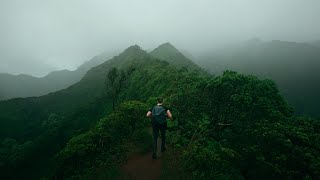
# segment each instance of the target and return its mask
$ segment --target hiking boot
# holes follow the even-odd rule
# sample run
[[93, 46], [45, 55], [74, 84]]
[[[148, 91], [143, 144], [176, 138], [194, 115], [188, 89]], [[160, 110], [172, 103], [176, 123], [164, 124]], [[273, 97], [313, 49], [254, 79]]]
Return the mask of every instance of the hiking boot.
[[165, 146], [162, 150], [161, 148], [161, 152], [165, 152], [166, 150]]
[[152, 155], [152, 159], [157, 159], [156, 153], [153, 153]]

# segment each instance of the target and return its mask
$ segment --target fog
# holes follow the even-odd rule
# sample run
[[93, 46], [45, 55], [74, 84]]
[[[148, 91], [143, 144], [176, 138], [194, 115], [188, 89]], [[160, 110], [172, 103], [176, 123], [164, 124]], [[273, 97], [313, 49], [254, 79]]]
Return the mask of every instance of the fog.
[[43, 76], [54, 70], [65, 69], [73, 70], [87, 60], [96, 55], [103, 52], [116, 52], [136, 43], [144, 49], [151, 49], [162, 43], [169, 41], [178, 48], [194, 53], [231, 43], [239, 42], [254, 38], [259, 38], [266, 41], [275, 39], [279, 40], [300, 42], [318, 40], [320, 39], [320, 0], [314, 0], [263, 0], [259, 1], [253, 0], [231, 0], [227, 1], [215, 0], [163, 0], [159, 1], [143, 0], [109, 0], [20, 0], [0, 0], [0, 72], [15, 74], [23, 73], [38, 76]]

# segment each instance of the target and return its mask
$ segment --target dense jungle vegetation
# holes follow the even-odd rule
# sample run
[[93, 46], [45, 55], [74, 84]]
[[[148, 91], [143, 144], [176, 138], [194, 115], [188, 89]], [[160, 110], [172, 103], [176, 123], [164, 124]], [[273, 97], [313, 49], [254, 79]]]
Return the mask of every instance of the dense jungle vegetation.
[[[294, 115], [294, 110], [280, 93], [275, 82], [269, 79], [260, 79], [255, 76], [242, 74], [232, 71], [226, 71], [220, 75], [212, 75], [202, 70], [185, 57], [170, 44], [165, 44], [149, 54], [137, 46], [130, 47], [121, 54], [90, 70], [81, 81], [63, 90], [40, 97], [22, 98], [0, 101], [0, 179], [109, 179], [116, 178], [122, 164], [126, 161], [128, 153], [134, 151], [150, 151], [151, 137], [147, 131], [151, 121], [145, 117], [147, 110], [154, 104], [158, 96], [165, 97], [165, 103], [172, 111], [174, 119], [168, 126], [168, 145], [176, 157], [179, 169], [193, 179], [318, 179], [320, 175], [320, 120], [307, 117], [298, 117]], [[121, 77], [125, 76], [120, 89], [115, 93], [113, 83], [108, 80], [108, 72], [115, 69], [119, 72], [114, 79], [114, 83], [120, 83]], [[116, 103], [113, 111], [113, 102]]]

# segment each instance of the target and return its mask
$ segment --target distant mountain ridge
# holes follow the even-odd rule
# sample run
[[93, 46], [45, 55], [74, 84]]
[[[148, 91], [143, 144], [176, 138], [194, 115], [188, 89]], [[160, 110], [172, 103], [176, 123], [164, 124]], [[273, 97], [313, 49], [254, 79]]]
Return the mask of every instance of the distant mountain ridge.
[[50, 72], [49, 74], [45, 76], [40, 78], [28, 75], [23, 74], [17, 75], [13, 75], [5, 73], [0, 73], [0, 100], [4, 100], [14, 98], [23, 97], [40, 96], [66, 88], [71, 85], [79, 81], [85, 74], [89, 69], [102, 63], [110, 58], [110, 56], [104, 53], [94, 57], [80, 66], [74, 71], [64, 70]]
[[[64, 89], [72, 85], [81, 80], [84, 76], [90, 69], [103, 63], [111, 58], [111, 56], [105, 53], [99, 55], [94, 57], [80, 66], [74, 71], [64, 70], [54, 71], [45, 76], [40, 78], [22, 74], [20, 75], [13, 75], [4, 73], [0, 73], [0, 100], [4, 100], [13, 98], [24, 97], [40, 96], [60, 90]], [[126, 49], [122, 54], [128, 54], [133, 53], [136, 51], [143, 51], [143, 52], [161, 60], [164, 60], [175, 66], [180, 67], [186, 67], [192, 69], [200, 69], [196, 64], [189, 59], [184, 56], [180, 51], [168, 42], [159, 46], [153, 50], [149, 53], [143, 50], [137, 45], [132, 46]]]

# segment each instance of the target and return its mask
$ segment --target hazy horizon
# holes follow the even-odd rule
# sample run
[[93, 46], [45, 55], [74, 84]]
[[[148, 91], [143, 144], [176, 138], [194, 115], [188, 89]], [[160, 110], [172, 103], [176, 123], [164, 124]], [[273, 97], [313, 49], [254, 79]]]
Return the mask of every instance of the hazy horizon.
[[191, 54], [232, 43], [236, 43], [255, 38], [259, 38], [265, 41], [276, 40], [302, 42], [320, 40], [320, 23], [316, 22], [320, 14], [320, 1], [285, 0], [281, 1], [272, 0], [259, 2], [251, 0], [233, 1], [213, 1], [205, 0], [201, 1], [181, 0], [172, 1], [168, 0], [155, 2], [149, 0], [127, 1], [122, 0], [114, 1], [102, 1], [98, 0], [84, 1], [64, 1], [60, 0], [54, 1], [32, 0], [27, 1], [17, 0], [1, 0], [0, 5], [0, 73], [21, 74], [27, 74], [39, 77], [43, 76], [52, 71], [66, 69], [73, 70], [94, 56], [103, 52], [109, 52], [120, 51], [131, 45], [137, 44], [147, 50], [152, 49], [165, 42], [170, 42], [179, 49], [188, 50]]

